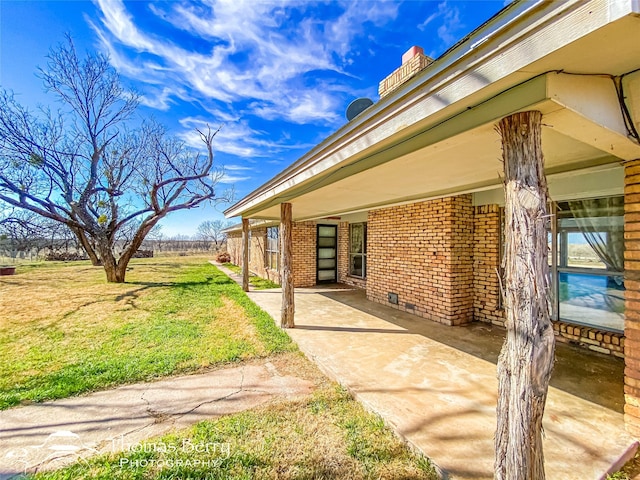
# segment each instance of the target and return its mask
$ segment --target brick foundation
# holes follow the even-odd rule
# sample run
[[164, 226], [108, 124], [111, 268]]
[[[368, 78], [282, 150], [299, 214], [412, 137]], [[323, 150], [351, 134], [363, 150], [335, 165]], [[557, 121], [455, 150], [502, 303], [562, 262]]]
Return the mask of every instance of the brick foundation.
[[624, 351], [625, 339], [623, 334], [606, 331], [591, 327], [574, 325], [559, 321], [553, 321], [553, 328], [557, 341], [577, 345], [601, 353], [616, 356], [620, 358], [624, 358]]
[[625, 343], [624, 347], [625, 361], [625, 424], [629, 432], [640, 438], [640, 159], [625, 163], [625, 186], [624, 190], [625, 198], [625, 288]]
[[[368, 258], [367, 297], [371, 300], [448, 325], [460, 325], [473, 320], [473, 208], [470, 195], [463, 195], [371, 211], [368, 218]], [[398, 294], [398, 305], [389, 302], [388, 293]]]

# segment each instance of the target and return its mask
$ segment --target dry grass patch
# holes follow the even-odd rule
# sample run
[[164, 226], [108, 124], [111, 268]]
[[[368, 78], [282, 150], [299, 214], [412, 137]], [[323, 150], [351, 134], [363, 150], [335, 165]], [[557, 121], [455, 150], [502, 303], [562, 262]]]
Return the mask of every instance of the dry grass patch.
[[[260, 340], [256, 326], [251, 321], [243, 308], [228, 297], [221, 297], [222, 304], [215, 313], [217, 326], [221, 324], [225, 325], [231, 335], [235, 338], [254, 346], [254, 353], [259, 356], [264, 356], [267, 352]], [[207, 328], [211, 329], [218, 328], [213, 323]]]

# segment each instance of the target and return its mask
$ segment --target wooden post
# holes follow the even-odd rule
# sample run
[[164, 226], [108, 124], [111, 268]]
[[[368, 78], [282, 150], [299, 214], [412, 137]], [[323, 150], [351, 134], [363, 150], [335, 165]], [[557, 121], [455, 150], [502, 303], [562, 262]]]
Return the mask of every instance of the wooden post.
[[292, 266], [292, 207], [290, 203], [281, 203], [281, 222], [280, 226], [281, 250], [281, 277], [282, 295], [281, 328], [294, 328], [294, 314], [295, 310], [294, 299], [294, 290]]
[[501, 120], [498, 127], [502, 142], [505, 177], [505, 211], [504, 290], [507, 336], [498, 361], [499, 390], [498, 395], [495, 470], [495, 480], [541, 480], [545, 479], [541, 431], [545, 404], [554, 358], [555, 340], [549, 314], [549, 303], [547, 247], [548, 196], [541, 142], [541, 113], [537, 111], [515, 113]]
[[242, 287], [245, 292], [249, 292], [249, 221], [247, 218], [243, 218], [242, 221]]

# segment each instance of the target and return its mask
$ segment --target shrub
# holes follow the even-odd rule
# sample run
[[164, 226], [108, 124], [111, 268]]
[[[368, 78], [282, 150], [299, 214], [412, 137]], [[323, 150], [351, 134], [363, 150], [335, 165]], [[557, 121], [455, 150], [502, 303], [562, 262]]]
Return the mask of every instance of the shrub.
[[216, 255], [216, 261], [220, 263], [229, 263], [231, 260], [229, 253], [225, 252], [221, 252]]

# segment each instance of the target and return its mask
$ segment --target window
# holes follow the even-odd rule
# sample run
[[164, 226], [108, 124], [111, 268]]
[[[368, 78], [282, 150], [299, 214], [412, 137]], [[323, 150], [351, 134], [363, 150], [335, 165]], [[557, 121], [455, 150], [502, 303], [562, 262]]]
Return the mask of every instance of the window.
[[593, 199], [559, 202], [555, 205], [555, 235], [549, 236], [556, 241], [550, 242], [553, 291], [554, 295], [553, 312], [555, 318], [573, 323], [583, 324], [607, 330], [620, 331], [624, 330], [624, 301], [625, 291], [623, 274], [624, 268], [624, 197], [607, 197]]
[[267, 227], [267, 233], [265, 255], [266, 255], [265, 264], [267, 268], [279, 271], [279, 227]]
[[349, 225], [349, 274], [356, 277], [365, 278], [366, 274], [367, 223], [357, 223]]

